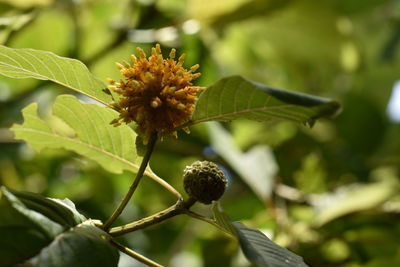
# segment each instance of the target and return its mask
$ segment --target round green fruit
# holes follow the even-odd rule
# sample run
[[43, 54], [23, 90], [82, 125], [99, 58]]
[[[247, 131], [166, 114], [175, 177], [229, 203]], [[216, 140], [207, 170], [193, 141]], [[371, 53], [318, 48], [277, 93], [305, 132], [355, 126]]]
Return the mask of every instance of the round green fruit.
[[207, 161], [197, 161], [185, 168], [183, 177], [184, 187], [185, 190], [189, 196], [194, 198], [198, 201], [204, 204], [210, 204], [214, 200], [218, 200], [224, 193], [225, 189], [227, 185], [227, 180], [223, 171], [215, 164], [211, 162]]

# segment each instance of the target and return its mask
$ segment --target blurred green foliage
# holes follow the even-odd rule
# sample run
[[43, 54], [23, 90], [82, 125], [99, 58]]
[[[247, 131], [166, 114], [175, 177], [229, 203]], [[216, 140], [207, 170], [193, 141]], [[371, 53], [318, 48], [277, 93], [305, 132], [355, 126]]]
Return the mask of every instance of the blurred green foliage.
[[[393, 86], [399, 78], [400, 2], [393, 0], [346, 1], [342, 0], [315, 1], [311, 0], [219, 0], [135, 0], [81, 0], [49, 0], [11, 1], [1, 0], [0, 5], [0, 42], [12, 48], [31, 48], [50, 51], [81, 60], [101, 79], [118, 78], [119, 73], [113, 62], [129, 59], [136, 45], [148, 50], [156, 41], [164, 47], [177, 47], [178, 53], [187, 52], [187, 66], [200, 63], [202, 75], [197, 84], [206, 86], [225, 75], [238, 74], [270, 86], [308, 93], [337, 99], [343, 106], [343, 112], [333, 121], [319, 121], [312, 129], [286, 122], [270, 124], [242, 121], [225, 124], [235, 150], [246, 153], [256, 146], [271, 149], [273, 156], [264, 165], [279, 166], [272, 176], [266, 175], [274, 185], [272, 196], [262, 199], [246, 186], [239, 171], [210, 143], [219, 141], [207, 125], [195, 125], [190, 136], [180, 132], [178, 140], [168, 139], [158, 145], [150, 166], [155, 172], [183, 192], [181, 177], [184, 167], [197, 159], [213, 160], [222, 165], [230, 175], [230, 185], [222, 201], [225, 210], [233, 220], [245, 220], [249, 226], [261, 229], [275, 241], [301, 255], [309, 266], [342, 266], [351, 267], [400, 266], [399, 224], [400, 210], [399, 170], [400, 162], [400, 125], [388, 119], [386, 110]], [[129, 173], [110, 174], [92, 162], [65, 151], [47, 150], [37, 154], [24, 144], [14, 140], [8, 128], [14, 123], [22, 120], [21, 109], [31, 102], [38, 102], [45, 113], [55, 97], [66, 90], [50, 83], [30, 79], [18, 80], [0, 77], [0, 183], [14, 189], [31, 191], [58, 198], [70, 198], [87, 217], [105, 220], [126, 191], [132, 178]], [[207, 224], [181, 216], [147, 230], [127, 235], [121, 241], [132, 248], [160, 262], [168, 262], [173, 266], [250, 266], [238, 252], [238, 245]], [[133, 200], [123, 214], [119, 222], [127, 222], [161, 210], [176, 200], [150, 179], [144, 179]], [[131, 260], [121, 257], [120, 266], [132, 266]], [[197, 205], [197, 211], [207, 213], [205, 206]]]

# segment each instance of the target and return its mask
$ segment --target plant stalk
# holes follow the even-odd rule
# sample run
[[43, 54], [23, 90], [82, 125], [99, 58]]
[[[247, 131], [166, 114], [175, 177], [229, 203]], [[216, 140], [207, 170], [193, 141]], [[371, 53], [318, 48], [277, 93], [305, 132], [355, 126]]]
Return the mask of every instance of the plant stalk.
[[152, 215], [131, 223], [121, 226], [112, 228], [109, 232], [111, 236], [115, 237], [131, 232], [141, 229], [143, 229], [150, 226], [161, 222], [177, 215], [186, 213], [189, 208], [197, 201], [192, 198], [187, 199], [189, 200], [184, 201], [180, 199], [176, 204], [164, 210]]
[[122, 252], [135, 259], [149, 266], [154, 267], [163, 267], [163, 266], [134, 251], [126, 247], [112, 239], [111, 238], [110, 243], [117, 248]]
[[127, 193], [116, 209], [111, 216], [106, 222], [103, 226], [103, 230], [107, 232], [110, 228], [112, 224], [120, 215], [125, 208], [135, 191], [146, 169], [152, 153], [156, 142], [157, 140], [157, 133], [155, 130], [151, 135], [149, 141], [147, 145], [147, 149], [135, 178]]

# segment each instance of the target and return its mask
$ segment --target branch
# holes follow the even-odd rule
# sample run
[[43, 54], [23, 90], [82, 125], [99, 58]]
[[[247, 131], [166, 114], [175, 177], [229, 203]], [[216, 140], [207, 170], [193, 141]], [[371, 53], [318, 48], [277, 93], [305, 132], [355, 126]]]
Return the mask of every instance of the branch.
[[151, 226], [157, 224], [161, 222], [177, 215], [187, 213], [188, 209], [197, 201], [192, 198], [187, 199], [189, 200], [183, 201], [182, 199], [178, 200], [176, 204], [164, 210], [152, 215], [131, 223], [122, 226], [111, 228], [109, 232], [111, 236], [115, 237], [131, 232]]
[[143, 176], [144, 173], [146, 169], [152, 153], [156, 142], [157, 140], [157, 133], [156, 131], [151, 134], [146, 153], [143, 158], [142, 162], [134, 180], [127, 193], [117, 208], [106, 222], [103, 227], [104, 231], [108, 231], [113, 222], [117, 219], [125, 208], [127, 204], [131, 198]]
[[154, 267], [163, 267], [163, 266], [134, 251], [126, 247], [112, 239], [110, 239], [109, 242], [119, 250], [124, 253], [133, 258], [149, 266]]

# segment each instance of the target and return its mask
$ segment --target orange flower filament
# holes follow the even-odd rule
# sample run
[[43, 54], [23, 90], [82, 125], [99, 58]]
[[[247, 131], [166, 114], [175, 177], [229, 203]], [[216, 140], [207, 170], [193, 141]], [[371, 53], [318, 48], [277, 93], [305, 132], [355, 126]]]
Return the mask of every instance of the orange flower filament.
[[109, 79], [110, 84], [109, 88], [121, 96], [118, 101], [120, 112], [119, 118], [115, 119], [112, 123], [116, 126], [120, 125], [122, 122], [129, 123], [133, 121], [137, 123], [137, 132], [144, 135], [145, 141], [152, 131], [157, 131], [160, 136], [168, 134], [176, 135], [175, 129], [189, 120], [193, 112], [198, 93], [203, 89], [197, 86], [193, 86], [191, 81], [200, 76], [200, 73], [194, 73], [200, 65], [196, 64], [188, 70], [183, 67], [185, 55], [184, 54], [176, 61], [174, 60], [176, 51], [172, 49], [168, 58], [164, 59], [161, 53], [160, 45], [157, 44], [152, 50], [151, 56], [147, 58], [145, 52], [140, 48], [136, 48], [137, 52], [138, 58], [133, 55], [131, 57], [133, 64], [131, 65], [124, 60], [123, 64], [116, 63], [121, 73], [126, 78], [119, 82]]

